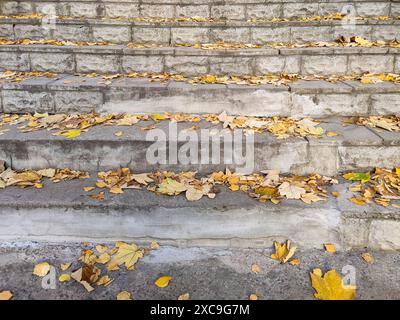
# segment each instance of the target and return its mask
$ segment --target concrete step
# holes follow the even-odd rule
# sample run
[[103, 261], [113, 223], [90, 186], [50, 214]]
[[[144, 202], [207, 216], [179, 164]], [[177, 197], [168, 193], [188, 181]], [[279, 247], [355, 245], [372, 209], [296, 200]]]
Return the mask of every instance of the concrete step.
[[329, 191], [339, 191], [342, 196], [338, 199], [331, 197], [327, 200], [308, 205], [296, 200], [286, 200], [277, 205], [258, 202], [242, 192], [232, 192], [222, 187], [216, 198], [189, 202], [182, 196], [169, 197], [157, 195], [146, 190], [126, 190], [124, 194], [114, 195], [107, 193], [103, 201], [93, 200], [82, 188], [93, 184], [96, 180], [96, 175], [89, 179], [47, 184], [41, 189], [10, 187], [0, 191], [0, 237], [1, 241], [26, 240], [37, 240], [55, 242], [67, 241], [78, 242], [86, 241], [109, 242], [116, 240], [126, 240], [143, 241], [157, 238], [162, 245], [238, 247], [270, 247], [273, 240], [285, 240], [289, 238], [302, 248], [321, 248], [324, 243], [335, 243], [338, 248], [368, 248], [390, 250], [400, 249], [400, 239], [398, 235], [400, 224], [398, 209], [373, 205], [357, 206], [350, 202], [351, 193], [347, 191], [348, 183], [342, 183], [330, 187]]
[[[245, 249], [237, 248], [227, 249], [204, 247], [189, 248], [162, 246], [158, 250], [153, 250], [137, 263], [134, 271], [128, 271], [124, 268], [110, 274], [114, 281], [108, 286], [97, 287], [93, 292], [89, 293], [78, 283], [74, 281], [67, 284], [56, 284], [55, 290], [45, 290], [40, 285], [42, 280], [34, 277], [31, 272], [36, 264], [47, 261], [56, 268], [57, 278], [63, 273], [58, 267], [66, 261], [72, 262], [71, 271], [82, 266], [78, 259], [84, 250], [90, 249], [96, 252], [94, 247], [97, 243], [84, 246], [80, 243], [12, 242], [3, 242], [0, 248], [0, 273], [8, 275], [0, 278], [0, 287], [12, 291], [14, 300], [115, 300], [118, 293], [127, 289], [135, 300], [175, 300], [184, 292], [188, 292], [192, 300], [247, 300], [250, 294], [256, 294], [260, 300], [292, 300], [313, 300], [315, 292], [310, 283], [310, 271], [318, 267], [325, 272], [334, 268], [343, 275], [350, 270], [356, 270], [357, 300], [398, 300], [400, 296], [400, 277], [397, 272], [400, 252], [371, 252], [376, 260], [373, 266], [366, 263], [361, 257], [365, 250], [354, 250], [332, 254], [325, 252], [322, 248], [306, 250], [299, 246], [294, 256], [302, 261], [296, 268], [288, 263], [282, 264], [269, 258], [274, 251], [271, 243], [262, 249]], [[169, 286], [161, 290], [153, 284], [158, 277], [167, 274], [173, 277]], [[255, 262], [262, 270], [256, 274], [251, 271], [251, 267]], [[145, 242], [142, 247], [148, 247], [150, 242]], [[114, 247], [115, 243], [110, 243], [108, 247]], [[67, 311], [75, 312], [72, 308]], [[99, 312], [105, 313], [102, 308]]]
[[[343, 127], [343, 119], [331, 118], [323, 121], [320, 125], [327, 132], [338, 133], [335, 137], [322, 136], [290, 137], [282, 140], [267, 132], [243, 136], [239, 130], [228, 131], [228, 139], [223, 135], [222, 127], [203, 120], [199, 123], [187, 122], [178, 123], [176, 128], [170, 127], [171, 121], [142, 121], [132, 126], [96, 125], [74, 139], [52, 134], [58, 132], [44, 130], [23, 133], [19, 128], [22, 124], [2, 127], [0, 138], [0, 158], [16, 169], [33, 169], [53, 167], [60, 168], [68, 167], [73, 169], [87, 171], [103, 171], [126, 166], [137, 172], [152, 172], [160, 170], [185, 171], [197, 171], [205, 174], [230, 168], [234, 170], [245, 169], [249, 172], [271, 169], [277, 169], [284, 173], [306, 174], [317, 173], [327, 175], [334, 175], [351, 170], [368, 170], [375, 167], [397, 167], [400, 154], [400, 133], [370, 129], [364, 126], [348, 125]], [[156, 158], [155, 147], [166, 152], [165, 160]], [[190, 155], [182, 152], [187, 145], [188, 134], [191, 138]], [[201, 129], [217, 130], [203, 137]], [[122, 136], [114, 135], [122, 130]], [[234, 132], [240, 136], [234, 138]], [[156, 138], [161, 142], [156, 145]], [[231, 141], [235, 142], [234, 148]]]
[[71, 41], [105, 41], [117, 44], [125, 44], [131, 42], [143, 43], [178, 44], [212, 43], [217, 41], [262, 44], [273, 42], [291, 42], [334, 41], [341, 36], [359, 36], [372, 40], [378, 40], [391, 41], [399, 38], [399, 28], [400, 20], [396, 18], [382, 21], [374, 19], [356, 20], [351, 27], [341, 21], [296, 21], [274, 22], [221, 21], [205, 22], [151, 22], [120, 20], [116, 19], [111, 20], [81, 19], [59, 19], [48, 25], [40, 19], [24, 19], [2, 18], [0, 22], [0, 37], [12, 39], [55, 39]]
[[159, 0], [129, 0], [117, 1], [107, 0], [99, 2], [94, 0], [76, 0], [58, 1], [52, 0], [32, 1], [16, 1], [4, 0], [0, 5], [0, 14], [7, 15], [38, 13], [48, 14], [51, 9], [56, 15], [64, 16], [94, 18], [107, 17], [113, 18], [122, 17], [130, 18], [152, 16], [156, 17], [171, 18], [194, 16], [210, 18], [223, 18], [233, 20], [245, 20], [255, 18], [287, 18], [309, 16], [322, 16], [339, 12], [347, 12], [343, 11], [350, 6], [355, 13], [362, 16], [377, 16], [400, 15], [400, 7], [399, 3], [386, 0], [373, 1], [369, 0], [348, 1], [338, 0], [328, 1], [320, 0], [311, 2], [306, 0], [277, 1], [269, 0], [234, 0], [220, 1], [204, 0], [200, 1], [192, 0], [167, 1]]
[[[195, 85], [185, 82], [168, 81], [162, 82], [151, 82], [146, 78], [124, 78], [107, 81], [99, 76], [93, 78], [60, 74], [56, 78], [34, 77], [18, 82], [4, 79], [0, 80], [0, 105], [3, 112], [9, 113], [42, 112], [59, 113], [92, 111], [114, 113], [118, 112], [137, 113], [169, 112], [204, 113], [220, 113], [225, 110], [231, 114], [238, 115], [312, 117], [345, 116], [363, 116], [371, 114], [389, 115], [400, 113], [400, 85], [389, 82], [370, 84], [363, 84], [358, 81], [339, 81], [335, 83], [323, 81], [296, 81], [283, 85], [262, 85], [250, 86], [230, 84], [201, 84]], [[0, 74], [3, 79], [4, 74]]]
[[318, 47], [273, 49], [269, 47], [257, 49], [222, 49], [208, 50], [186, 47], [128, 48], [120, 45], [110, 46], [103, 45], [97, 46], [64, 46], [42, 45], [1, 45], [0, 50], [0, 70], [33, 71], [48, 71], [60, 73], [101, 73], [158, 72], [176, 73], [188, 76], [194, 76], [207, 74], [224, 75], [260, 75], [272, 73], [294, 73], [304, 75], [327, 75], [331, 74], [344, 75], [360, 74], [365, 72], [386, 73], [400, 73], [400, 48], [378, 47], [369, 48], [357, 47]]

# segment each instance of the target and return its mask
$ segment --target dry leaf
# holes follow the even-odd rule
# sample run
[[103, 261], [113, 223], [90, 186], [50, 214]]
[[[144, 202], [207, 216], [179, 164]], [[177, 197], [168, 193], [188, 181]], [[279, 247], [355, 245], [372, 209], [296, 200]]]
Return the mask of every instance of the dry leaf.
[[163, 288], [168, 286], [170, 281], [172, 280], [172, 277], [170, 276], [163, 276], [159, 278], [155, 281], [155, 285], [160, 288]]
[[311, 277], [312, 286], [316, 292], [314, 295], [317, 299], [324, 300], [354, 300], [356, 296], [356, 288], [349, 286], [344, 286], [343, 282], [341, 277], [336, 270], [331, 270], [322, 275], [322, 271], [319, 269], [314, 269], [312, 273], [310, 273]]
[[291, 247], [291, 243], [288, 239], [287, 242], [282, 244], [278, 242], [275, 241], [274, 244], [276, 252], [271, 255], [271, 258], [275, 260], [279, 261], [282, 263], [286, 263], [294, 254], [297, 248], [296, 246]]
[[373, 264], [375, 261], [375, 260], [373, 256], [371, 253], [364, 253], [361, 255], [364, 260], [369, 264]]
[[47, 262], [43, 262], [36, 265], [35, 266], [33, 271], [33, 275], [35, 275], [39, 277], [43, 277], [47, 275], [48, 274], [50, 270], [50, 266]]
[[333, 253], [337, 252], [336, 251], [336, 248], [334, 244], [324, 244], [324, 245], [326, 252]]
[[59, 281], [63, 283], [65, 282], [69, 282], [71, 280], [71, 276], [68, 274], [62, 274], [61, 276], [60, 274]]
[[13, 294], [9, 291], [1, 291], [0, 294], [0, 301], [10, 300], [13, 296]]
[[121, 291], [123, 292], [118, 293], [117, 298], [117, 300], [132, 300], [132, 298], [131, 293], [126, 291]]
[[251, 269], [252, 272], [257, 274], [261, 272], [261, 267], [260, 269], [259, 265], [255, 264], [252, 264]]
[[190, 300], [190, 296], [189, 293], [187, 293], [180, 295], [178, 298], [178, 300]]
[[70, 268], [70, 266], [73, 264], [71, 263], [64, 263], [60, 265], [60, 269], [63, 271], [65, 271]]
[[249, 300], [258, 300], [258, 296], [256, 294], [252, 294], [249, 296]]

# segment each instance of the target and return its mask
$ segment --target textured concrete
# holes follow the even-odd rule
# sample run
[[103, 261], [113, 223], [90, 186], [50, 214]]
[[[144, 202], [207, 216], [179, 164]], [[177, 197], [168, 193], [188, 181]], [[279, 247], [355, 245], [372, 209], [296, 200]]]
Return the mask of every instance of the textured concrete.
[[[267, 244], [262, 250], [223, 250], [200, 247], [188, 249], [168, 247], [162, 247], [139, 261], [133, 271], [120, 270], [109, 274], [114, 281], [109, 287], [98, 287], [91, 293], [87, 293], [83, 287], [74, 281], [66, 284], [57, 283], [56, 289], [43, 289], [39, 278], [32, 275], [33, 268], [36, 263], [47, 261], [57, 269], [57, 277], [61, 274], [59, 263], [72, 262], [72, 270], [81, 266], [77, 261], [83, 246], [79, 244], [11, 243], [3, 243], [0, 249], [0, 272], [7, 277], [0, 277], [0, 288], [12, 291], [16, 300], [29, 299], [101, 299], [114, 300], [120, 291], [130, 291], [134, 300], [148, 300], [157, 299], [176, 300], [179, 295], [189, 293], [193, 300], [218, 299], [247, 300], [250, 294], [257, 294], [258, 298], [269, 300], [313, 299], [314, 291], [310, 285], [309, 272], [317, 267], [325, 271], [335, 268], [340, 273], [345, 266], [354, 267], [357, 290], [357, 299], [399, 299], [400, 294], [398, 266], [400, 259], [399, 253], [385, 253], [373, 252], [376, 262], [372, 266], [365, 263], [360, 256], [364, 251], [339, 252], [335, 254], [326, 253], [322, 249], [306, 250], [300, 247], [296, 255], [301, 261], [301, 265], [294, 267], [287, 264], [282, 265], [269, 258], [272, 251], [272, 243]], [[168, 287], [161, 289], [154, 286], [154, 282], [159, 276], [168, 274], [173, 277]], [[262, 271], [258, 274], [250, 273], [252, 263], [257, 263]]]
[[177, 47], [130, 49], [120, 45], [110, 46], [89, 46], [85, 47], [63, 46], [29, 45], [5, 45], [0, 47], [0, 70], [31, 71], [48, 71], [62, 73], [118, 73], [141, 72], [160, 72], [177, 73], [189, 76], [206, 74], [225, 75], [262, 75], [268, 73], [295, 73], [305, 75], [349, 75], [370, 72], [382, 73], [387, 72], [392, 73], [398, 71], [394, 61], [399, 59], [400, 49], [378, 48], [334, 48], [278, 49], [265, 48], [261, 49], [215, 50], [207, 50]]
[[399, 20], [386, 20], [382, 21], [370, 20], [356, 20], [354, 30], [342, 25], [342, 21], [322, 21], [300, 22], [296, 21], [255, 23], [245, 21], [225, 20], [213, 22], [171, 22], [159, 23], [99, 20], [85, 18], [81, 19], [58, 20], [55, 29], [44, 29], [40, 19], [4, 19], [0, 21], [0, 36], [13, 39], [56, 39], [74, 41], [110, 41], [117, 44], [124, 44], [131, 42], [170, 44], [185, 43], [194, 44], [200, 42], [206, 43], [219, 41], [264, 44], [270, 42], [285, 42], [334, 41], [341, 36], [350, 36], [358, 35], [373, 40], [383, 40], [388, 41], [398, 39]]
[[170, 244], [184, 246], [249, 247], [264, 247], [274, 239], [282, 239], [289, 238], [307, 248], [319, 248], [324, 243], [334, 243], [342, 249], [368, 247], [385, 250], [400, 250], [400, 241], [395, 231], [399, 222], [399, 209], [374, 205], [357, 206], [348, 201], [352, 194], [347, 191], [349, 183], [341, 183], [327, 189], [338, 191], [343, 195], [338, 199], [333, 198], [310, 205], [294, 200], [285, 200], [278, 205], [260, 203], [241, 192], [232, 192], [221, 186], [216, 198], [190, 202], [183, 196], [170, 197], [158, 195], [144, 190], [126, 190], [124, 194], [114, 195], [107, 192], [104, 201], [92, 200], [89, 195], [98, 191], [84, 192], [83, 187], [95, 185], [96, 174], [92, 174], [90, 179], [79, 181], [71, 181], [54, 184], [46, 182], [44, 188], [39, 190], [34, 188], [20, 189], [12, 187], [0, 191], [0, 239], [5, 240], [85, 241], [144, 240], [157, 237], [161, 244]]
[[380, 83], [372, 85], [365, 85], [355, 81], [332, 83], [321, 81], [298, 81], [279, 86], [269, 85], [254, 86], [206, 84], [194, 85], [188, 83], [171, 81], [161, 82], [151, 82], [147, 79], [117, 79], [109, 83], [99, 77], [89, 78], [59, 74], [56, 78], [33, 78], [17, 83], [4, 80], [0, 81], [1, 110], [11, 113], [38, 112], [83, 112], [96, 111], [112, 113], [116, 112], [141, 113], [157, 112], [218, 113], [226, 111], [231, 114], [265, 116], [286, 116], [299, 117], [310, 116], [318, 118], [332, 116], [362, 116], [370, 114], [392, 115], [400, 112], [400, 85], [391, 83]]
[[[223, 135], [219, 142], [221, 152], [231, 160], [212, 161], [203, 157], [202, 153], [205, 148], [215, 153], [215, 148], [213, 134], [202, 139], [200, 129], [215, 129], [219, 134], [223, 134], [222, 126], [212, 126], [207, 122], [196, 123], [198, 128], [188, 131], [195, 123], [179, 123], [176, 137], [170, 129], [168, 121], [157, 123], [150, 121], [133, 126], [95, 126], [73, 140], [62, 136], [56, 136], [45, 130], [27, 133], [20, 132], [15, 126], [3, 127], [11, 129], [0, 136], [0, 156], [18, 169], [56, 167], [68, 167], [81, 170], [106, 170], [125, 165], [137, 171], [147, 172], [155, 169], [176, 170], [192, 170], [207, 173], [218, 170], [224, 170], [226, 166], [233, 168], [242, 168], [244, 163], [229, 155], [229, 149], [224, 146], [225, 141]], [[282, 172], [302, 174], [317, 173], [328, 175], [334, 175], [349, 170], [367, 170], [374, 167], [386, 167], [391, 168], [397, 166], [400, 153], [399, 141], [390, 136], [385, 141], [385, 136], [381, 136], [366, 127], [358, 126], [342, 126], [341, 119], [323, 119], [321, 126], [327, 131], [337, 132], [337, 137], [303, 138], [278, 139], [270, 133], [254, 134], [254, 144], [248, 136], [242, 144], [244, 159], [250, 170], [278, 169]], [[191, 158], [180, 158], [177, 162], [166, 160], [168, 164], [152, 163], [149, 159], [152, 154], [150, 148], [155, 142], [154, 133], [163, 133], [162, 140], [166, 144], [161, 147], [170, 151], [173, 141], [177, 141], [177, 152], [187, 145], [187, 134], [191, 133], [191, 139], [195, 144], [191, 152]], [[153, 124], [158, 131], [141, 130], [142, 128]], [[120, 138], [114, 135], [119, 131], [124, 132]], [[228, 130], [229, 136], [233, 139], [232, 132]], [[399, 133], [392, 134], [398, 137]]]
[[255, 18], [262, 18], [266, 19], [326, 15], [342, 11], [345, 5], [351, 5], [355, 13], [360, 16], [387, 16], [391, 12], [394, 16], [399, 10], [398, 4], [387, 1], [373, 1], [369, 0], [359, 1], [343, 1], [339, 0], [333, 1], [317, 1], [313, 3], [305, 1], [272, 1], [256, 0], [248, 1], [244, 0], [224, 1], [216, 3], [210, 0], [198, 1], [189, 0], [171, 1], [149, 0], [143, 3], [138, 0], [127, 0], [117, 3], [113, 1], [100, 1], [102, 2], [77, 0], [71, 1], [16, 1], [4, 0], [0, 8], [0, 13], [4, 14], [39, 13], [43, 12], [44, 6], [52, 6], [58, 15], [91, 18], [109, 17], [110, 18], [123, 17], [127, 18], [153, 16], [166, 18], [179, 17], [191, 17], [195, 16], [211, 18], [221, 18], [233, 20], [241, 20]]

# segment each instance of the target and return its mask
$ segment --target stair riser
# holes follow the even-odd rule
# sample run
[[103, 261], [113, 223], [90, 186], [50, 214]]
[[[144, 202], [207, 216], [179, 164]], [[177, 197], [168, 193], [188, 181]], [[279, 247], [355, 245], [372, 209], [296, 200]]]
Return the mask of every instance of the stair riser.
[[329, 75], [333, 74], [342, 75], [361, 74], [367, 72], [388, 73], [400, 73], [400, 49], [376, 48], [328, 48], [301, 50], [296, 49], [276, 50], [269, 49], [261, 50], [254, 50], [208, 51], [184, 48], [170, 49], [137, 50], [107, 47], [91, 47], [87, 48], [71, 47], [0, 46], [0, 70], [33, 71], [48, 71], [60, 73], [102, 73], [159, 72], [176, 73], [188, 76], [193, 76], [206, 74], [225, 75], [261, 75], [271, 73], [294, 73], [304, 75]]
[[[94, 111], [112, 113], [120, 112], [135, 113], [168, 112], [205, 113], [219, 113], [226, 111], [233, 115], [280, 116], [302, 117], [307, 116], [319, 117], [336, 116], [361, 116], [371, 114], [391, 115], [400, 113], [400, 86], [387, 84], [366, 86], [351, 82], [332, 84], [328, 84], [324, 87], [307, 88], [295, 82], [288, 87], [267, 85], [258, 87], [247, 87], [231, 85], [201, 85], [195, 86], [185, 83], [151, 83], [146, 80], [128, 79], [120, 81], [109, 87], [96, 83], [92, 84], [93, 79], [86, 78], [87, 82], [82, 82], [70, 77], [62, 77], [58, 80], [41, 78], [28, 80], [23, 84], [4, 84], [0, 92], [0, 105], [5, 113], [47, 112], [54, 113], [77, 112], [89, 112]], [[65, 84], [64, 81], [70, 81], [72, 84]]]
[[44, 28], [39, 20], [18, 20], [7, 19], [0, 21], [0, 37], [12, 39], [56, 39], [70, 41], [106, 41], [118, 44], [125, 44], [131, 42], [169, 44], [184, 44], [211, 43], [219, 41], [264, 44], [271, 42], [293, 42], [300, 43], [314, 41], [334, 41], [341, 36], [359, 36], [373, 40], [392, 41], [399, 37], [399, 21], [381, 21], [368, 24], [361, 22], [352, 29], [348, 29], [342, 26], [340, 21], [329, 22], [283, 23], [255, 24], [238, 23], [234, 24], [190, 23], [174, 23], [157, 26], [146, 23], [132, 23], [116, 21], [112, 23], [91, 21], [58, 21], [53, 29]]
[[288, 238], [303, 248], [320, 248], [325, 243], [335, 243], [338, 248], [350, 249], [367, 248], [378, 250], [400, 250], [400, 242], [396, 234], [400, 226], [400, 220], [359, 219], [350, 217], [334, 208], [305, 208], [294, 210], [283, 210], [278, 206], [274, 209], [256, 206], [252, 208], [222, 209], [199, 209], [187, 207], [171, 209], [159, 207], [150, 209], [123, 210], [115, 208], [94, 209], [89, 207], [74, 208], [44, 208], [33, 206], [0, 209], [0, 240], [5, 241], [26, 240], [30, 241], [67, 242], [83, 242], [88, 241], [97, 242], [126, 241], [147, 242], [151, 239], [157, 239], [161, 245], [257, 248], [269, 247], [273, 241], [284, 241]]
[[[285, 173], [306, 174], [317, 173], [327, 175], [336, 175], [344, 171], [355, 170], [359, 171], [368, 170], [374, 167], [398, 167], [400, 157], [400, 147], [398, 143], [390, 146], [384, 145], [381, 139], [375, 136], [375, 145], [367, 145], [368, 141], [363, 145], [345, 144], [332, 141], [318, 141], [299, 138], [287, 140], [278, 140], [268, 135], [260, 135], [257, 139], [255, 144], [250, 140], [242, 144], [244, 159], [229, 157], [234, 160], [225, 160], [224, 157], [230, 149], [224, 145], [222, 139], [219, 145], [221, 151], [220, 158], [213, 165], [211, 155], [217, 154], [217, 148], [211, 144], [211, 138], [207, 141], [196, 142], [195, 150], [190, 153], [195, 156], [194, 164], [185, 164], [188, 158], [178, 156], [178, 151], [182, 151], [183, 142], [179, 142], [175, 148], [171, 141], [158, 147], [166, 151], [166, 158], [167, 164], [161, 164], [154, 160], [154, 141], [117, 139], [113, 134], [118, 131], [124, 131], [124, 136], [129, 137], [130, 130], [123, 127], [117, 127], [108, 131], [107, 135], [103, 132], [104, 137], [93, 137], [86, 138], [84, 133], [79, 139], [71, 140], [66, 138], [52, 139], [49, 133], [44, 132], [39, 139], [31, 138], [28, 133], [18, 139], [4, 135], [4, 139], [0, 141], [0, 159], [6, 160], [15, 169], [32, 169], [53, 167], [62, 168], [66, 167], [86, 171], [97, 171], [110, 170], [119, 166], [128, 167], [137, 172], [151, 172], [161, 170], [184, 171], [196, 171], [207, 174], [215, 171], [224, 170], [227, 166], [233, 169], [244, 168], [247, 173], [269, 169], [278, 169]], [[208, 158], [204, 157], [200, 151], [208, 149]], [[178, 160], [168, 157], [172, 149]], [[368, 130], [360, 127], [358, 133], [362, 140], [363, 130]], [[239, 153], [237, 147], [235, 151]]]
[[254, 0], [250, 2], [241, 0], [215, 3], [211, 1], [177, 1], [170, 3], [166, 3], [161, 0], [140, 2], [134, 0], [117, 2], [107, 1], [98, 2], [94, 1], [65, 1], [61, 2], [55, 1], [25, 1], [21, 2], [11, 1], [4, 1], [0, 6], [0, 14], [11, 15], [35, 13], [46, 13], [48, 6], [54, 8], [56, 15], [65, 16], [93, 18], [106, 17], [112, 18], [121, 17], [143, 17], [154, 16], [166, 18], [187, 17], [225, 18], [232, 20], [245, 20], [255, 18], [287, 18], [309, 16], [321, 16], [343, 11], [343, 7], [351, 5], [358, 16], [373, 16], [400, 15], [400, 4], [387, 1], [332, 1], [328, 3], [323, 1], [308, 2], [296, 1], [281, 3], [277, 1], [266, 1]]

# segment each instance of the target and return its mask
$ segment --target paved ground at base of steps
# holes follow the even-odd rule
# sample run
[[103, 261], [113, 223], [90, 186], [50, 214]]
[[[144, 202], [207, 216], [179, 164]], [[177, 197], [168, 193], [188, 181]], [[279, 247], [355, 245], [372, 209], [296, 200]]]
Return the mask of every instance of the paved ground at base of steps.
[[[363, 261], [360, 255], [363, 251], [339, 252], [332, 254], [317, 249], [304, 251], [300, 248], [296, 255], [301, 261], [300, 266], [282, 265], [269, 258], [273, 248], [262, 250], [251, 250], [243, 249], [227, 250], [203, 248], [189, 248], [161, 247], [139, 261], [134, 271], [118, 271], [110, 274], [114, 281], [109, 287], [98, 287], [91, 293], [87, 293], [81, 285], [75, 282], [64, 284], [57, 283], [57, 288], [53, 290], [46, 290], [41, 287], [41, 279], [31, 275], [35, 264], [44, 261], [56, 266], [66, 262], [74, 262], [73, 267], [78, 266], [77, 259], [83, 246], [79, 244], [63, 245], [53, 245], [34, 243], [4, 243], [0, 244], [0, 290], [12, 290], [15, 299], [114, 299], [119, 292], [125, 290], [131, 292], [134, 299], [167, 299], [176, 300], [180, 294], [189, 293], [193, 299], [247, 299], [250, 294], [255, 293], [261, 299], [313, 299], [313, 290], [310, 284], [309, 273], [312, 269], [318, 267], [325, 271], [332, 268], [341, 271], [344, 266], [351, 265], [356, 269], [357, 299], [400, 299], [400, 275], [398, 267], [400, 260], [400, 253], [391, 253], [373, 252], [376, 262], [370, 265]], [[162, 289], [155, 286], [154, 281], [161, 275], [171, 275], [173, 279], [168, 287]], [[252, 263], [257, 263], [263, 270], [258, 274], [250, 273]]]

